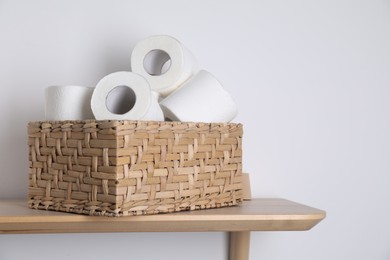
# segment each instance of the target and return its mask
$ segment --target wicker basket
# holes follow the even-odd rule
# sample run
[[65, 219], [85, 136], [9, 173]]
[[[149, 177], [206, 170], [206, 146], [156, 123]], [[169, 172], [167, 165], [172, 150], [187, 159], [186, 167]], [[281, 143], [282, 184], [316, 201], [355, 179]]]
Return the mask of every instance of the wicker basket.
[[29, 140], [29, 206], [33, 208], [94, 215], [117, 216], [151, 214], [211, 208], [235, 205], [242, 201], [242, 124], [164, 122], [144, 121], [103, 121], [87, 120], [85, 121], [60, 121], [30, 122], [28, 126]]

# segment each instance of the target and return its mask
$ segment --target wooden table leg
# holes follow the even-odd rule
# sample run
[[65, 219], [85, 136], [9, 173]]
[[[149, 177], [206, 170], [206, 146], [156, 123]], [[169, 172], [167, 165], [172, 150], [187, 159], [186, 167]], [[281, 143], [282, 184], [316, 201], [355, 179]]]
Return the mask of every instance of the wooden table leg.
[[250, 231], [243, 231], [239, 232], [229, 232], [229, 260], [249, 260], [250, 238]]
[[[250, 238], [250, 231], [239, 231], [235, 232], [229, 232], [229, 260], [249, 260]], [[243, 200], [251, 200], [252, 196], [251, 197], [250, 178], [248, 173], [243, 173]]]

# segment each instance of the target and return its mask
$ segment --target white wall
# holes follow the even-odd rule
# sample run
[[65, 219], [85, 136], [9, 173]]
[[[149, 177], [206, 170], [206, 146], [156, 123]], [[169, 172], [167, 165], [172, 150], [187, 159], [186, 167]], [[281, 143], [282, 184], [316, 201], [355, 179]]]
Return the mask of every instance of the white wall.
[[[0, 198], [26, 197], [27, 179], [26, 121], [43, 119], [43, 88], [55, 84], [74, 84], [94, 86], [100, 78], [111, 72], [129, 69], [131, 49], [137, 41], [154, 34], [169, 34], [179, 39], [194, 53], [202, 67], [216, 75], [237, 101], [240, 113], [236, 121], [244, 123], [244, 170], [251, 173], [253, 193], [255, 197], [283, 197], [327, 210], [328, 217], [310, 232], [252, 233], [251, 259], [379, 259], [390, 259], [390, 122], [390, 2], [385, 0], [293, 1], [259, 1], [255, 0], [225, 1], [184, 1], [178, 0], [148, 1], [21, 1], [0, 0], [0, 83], [2, 94], [0, 98]], [[114, 258], [123, 259], [225, 259], [226, 236], [221, 233], [150, 234], [85, 234], [53, 235], [0, 235], [0, 259], [100, 259]]]

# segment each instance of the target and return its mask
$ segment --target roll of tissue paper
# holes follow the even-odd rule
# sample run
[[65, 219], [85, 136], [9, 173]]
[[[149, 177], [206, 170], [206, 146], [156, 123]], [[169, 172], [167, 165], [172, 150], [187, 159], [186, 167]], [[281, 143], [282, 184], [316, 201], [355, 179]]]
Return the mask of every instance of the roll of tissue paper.
[[45, 116], [46, 120], [54, 121], [65, 120], [80, 120], [93, 119], [94, 117], [90, 105], [90, 100], [93, 92], [93, 88], [80, 86], [52, 86], [45, 89]]
[[202, 69], [197, 75], [187, 82], [180, 88], [164, 99], [159, 103], [162, 109], [166, 118], [175, 121], [210, 122], [228, 122], [234, 119], [237, 113], [237, 107], [230, 94], [226, 91], [218, 80], [211, 74]]
[[193, 55], [176, 39], [170, 36], [162, 35], [158, 35], [147, 38], [137, 44], [134, 48], [131, 55], [131, 65], [132, 71], [141, 75], [147, 79], [152, 89], [157, 92], [163, 97], [167, 96], [181, 85], [196, 73], [197, 64]]
[[90, 104], [94, 115], [97, 120], [148, 120], [163, 121], [164, 117], [161, 108], [159, 107], [157, 95], [153, 94], [150, 86], [146, 79], [135, 73], [122, 71], [109, 74], [99, 81], [93, 92]]

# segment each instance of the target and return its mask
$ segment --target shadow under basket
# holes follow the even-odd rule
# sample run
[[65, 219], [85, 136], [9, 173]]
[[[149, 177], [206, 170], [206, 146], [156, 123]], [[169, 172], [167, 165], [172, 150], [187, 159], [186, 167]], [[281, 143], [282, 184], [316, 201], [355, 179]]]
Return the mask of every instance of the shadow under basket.
[[222, 207], [236, 205], [242, 201], [242, 125], [231, 123], [200, 123], [110, 120], [104, 121], [87, 120], [83, 121], [52, 121], [32, 122], [28, 123], [29, 169], [29, 207], [33, 208], [91, 215], [118, 216], [152, 214]]

